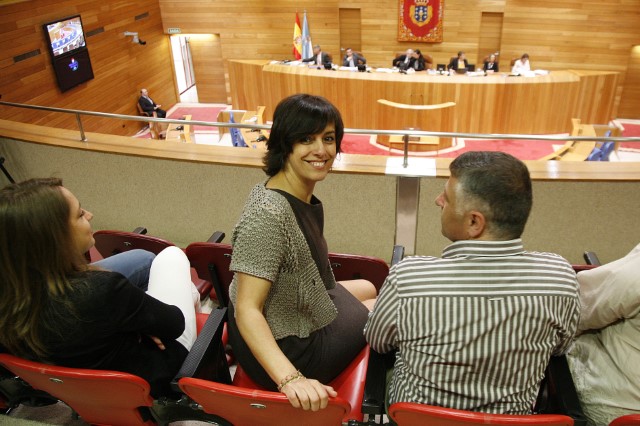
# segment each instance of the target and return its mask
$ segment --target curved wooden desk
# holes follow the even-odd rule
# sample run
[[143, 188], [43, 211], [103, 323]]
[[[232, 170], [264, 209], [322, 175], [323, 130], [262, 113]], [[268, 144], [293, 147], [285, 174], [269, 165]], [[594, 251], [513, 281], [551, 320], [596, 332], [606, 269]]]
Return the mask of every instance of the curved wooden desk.
[[[309, 93], [324, 96], [340, 108], [346, 128], [379, 129], [381, 121], [386, 129], [393, 129], [396, 123], [387, 121], [376, 112], [376, 101], [382, 99], [403, 104], [422, 105], [455, 102], [452, 131], [470, 133], [506, 133], [535, 134], [568, 133], [571, 128], [571, 118], [579, 118], [588, 123], [606, 123], [613, 118], [613, 109], [618, 73], [601, 71], [554, 71], [545, 76], [527, 77], [510, 77], [505, 74], [496, 74], [482, 77], [431, 75], [424, 72], [412, 74], [374, 72], [368, 73], [312, 69], [304, 66], [291, 66], [260, 60], [229, 60], [229, 76], [234, 109], [250, 109], [257, 105], [265, 105], [265, 120], [271, 120], [276, 105], [282, 98], [297, 93]], [[422, 126], [422, 130], [432, 130]]]

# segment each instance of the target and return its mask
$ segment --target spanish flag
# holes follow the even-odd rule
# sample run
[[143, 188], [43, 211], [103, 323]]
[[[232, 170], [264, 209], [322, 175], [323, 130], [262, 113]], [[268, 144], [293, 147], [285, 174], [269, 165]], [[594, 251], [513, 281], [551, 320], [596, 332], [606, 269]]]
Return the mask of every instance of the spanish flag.
[[301, 32], [301, 27], [299, 17], [297, 11], [296, 13], [293, 37], [293, 54], [296, 60], [300, 60], [301, 58], [302, 47]]

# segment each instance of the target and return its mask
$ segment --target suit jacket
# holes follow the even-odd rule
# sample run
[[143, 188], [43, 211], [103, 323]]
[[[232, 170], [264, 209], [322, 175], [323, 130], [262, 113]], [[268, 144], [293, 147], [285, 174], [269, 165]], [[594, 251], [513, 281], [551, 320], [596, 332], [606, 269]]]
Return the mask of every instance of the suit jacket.
[[141, 107], [144, 112], [151, 116], [155, 110], [156, 103], [142, 96], [141, 96], [138, 101]]
[[[362, 56], [358, 55], [355, 53], [353, 53], [354, 66], [356, 66], [359, 64], [366, 64], [366, 59]], [[349, 60], [345, 54], [345, 56], [343, 60], [343, 66], [350, 66], [349, 61]]]
[[426, 66], [425, 60], [423, 56], [421, 55], [417, 58], [412, 58], [414, 62], [413, 63], [412, 68], [413, 68], [417, 71], [421, 71], [425, 70]]
[[[392, 66], [400, 68], [401, 66], [404, 62], [406, 58], [406, 55], [402, 55], [395, 58], [392, 62]], [[415, 58], [411, 57], [410, 59], [409, 57], [409, 62], [408, 67], [413, 68], [414, 66]]]
[[[328, 54], [324, 52], [320, 52], [322, 64], [331, 63], [330, 59]], [[303, 62], [311, 62], [316, 63], [317, 57], [315, 54], [309, 58], [303, 59]]]
[[484, 71], [492, 70], [495, 72], [499, 72], [499, 66], [497, 61], [493, 63], [493, 67], [491, 68], [489, 68], [490, 61], [486, 61], [484, 64], [484, 68], [483, 66]]
[[[456, 56], [449, 64], [448, 67], [448, 69], [458, 69], [457, 67], [458, 59]], [[464, 67], [468, 69], [468, 62], [466, 58], [462, 61], [464, 61]]]

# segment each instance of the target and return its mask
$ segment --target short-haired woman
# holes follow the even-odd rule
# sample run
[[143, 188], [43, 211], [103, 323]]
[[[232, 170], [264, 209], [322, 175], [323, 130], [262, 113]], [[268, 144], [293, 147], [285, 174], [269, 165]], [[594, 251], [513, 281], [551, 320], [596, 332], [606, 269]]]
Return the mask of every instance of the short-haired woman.
[[365, 279], [336, 283], [328, 258], [328, 249], [323, 234], [323, 205], [313, 194], [315, 185], [326, 178], [340, 149], [344, 128], [340, 112], [324, 98], [305, 94], [298, 94], [282, 100], [276, 108], [264, 163], [268, 179], [254, 187], [232, 236], [233, 251], [231, 268], [235, 273], [230, 289], [230, 342], [241, 366], [253, 380], [266, 388], [284, 393], [294, 407], [316, 410], [326, 407], [329, 396], [337, 396], [332, 387], [326, 385], [350, 363], [365, 345], [363, 329], [376, 295], [375, 287]]

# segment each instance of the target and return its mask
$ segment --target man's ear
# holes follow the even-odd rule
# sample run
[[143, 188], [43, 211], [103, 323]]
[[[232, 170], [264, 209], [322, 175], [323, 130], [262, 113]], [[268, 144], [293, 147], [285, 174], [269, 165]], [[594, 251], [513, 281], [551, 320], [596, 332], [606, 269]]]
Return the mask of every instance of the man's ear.
[[482, 237], [486, 229], [486, 221], [484, 216], [480, 211], [472, 210], [467, 213], [466, 223], [468, 238], [471, 239], [478, 239]]

